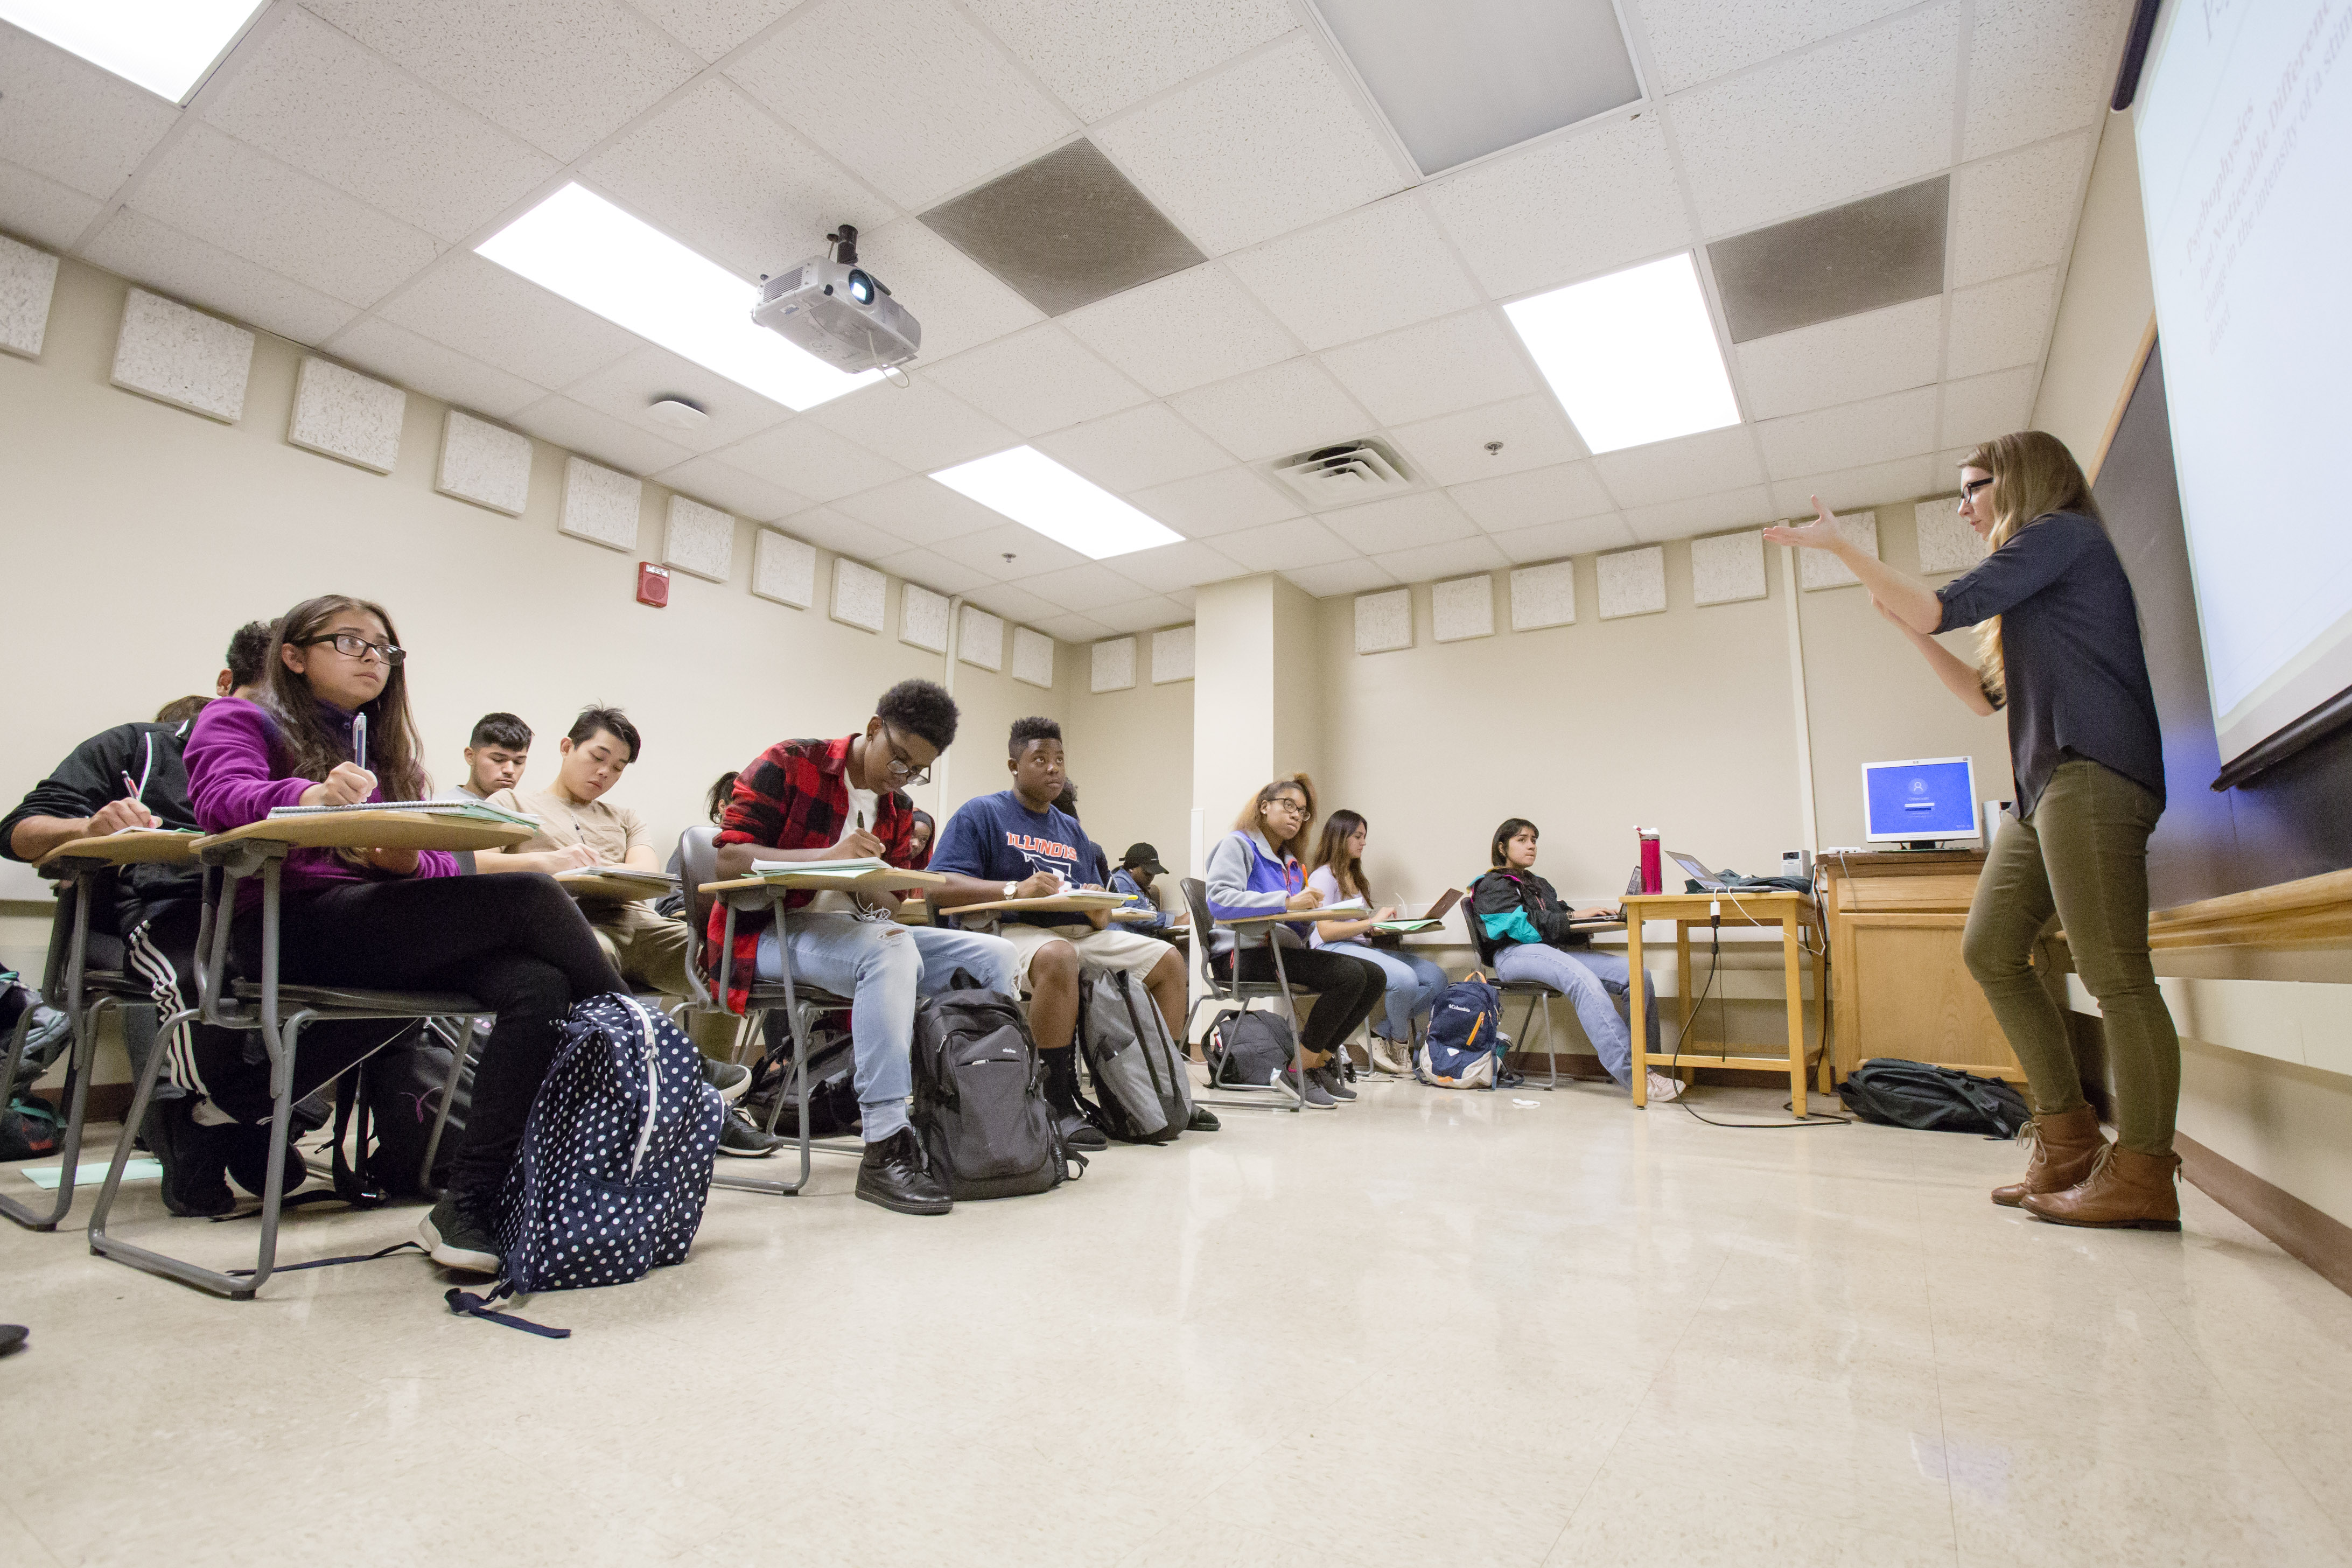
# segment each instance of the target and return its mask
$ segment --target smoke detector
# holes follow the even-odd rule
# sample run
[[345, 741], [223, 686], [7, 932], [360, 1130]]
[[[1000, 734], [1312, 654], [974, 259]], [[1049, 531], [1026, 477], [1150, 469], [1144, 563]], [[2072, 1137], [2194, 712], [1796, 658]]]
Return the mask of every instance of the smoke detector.
[[1414, 479], [1392, 449], [1381, 441], [1361, 437], [1279, 459], [1271, 466], [1275, 475], [1318, 509], [1354, 504], [1412, 488]]
[[677, 428], [688, 430], [698, 429], [708, 425], [709, 417], [703, 408], [691, 401], [679, 397], [669, 396], [656, 399], [650, 404], [647, 413], [654, 420]]

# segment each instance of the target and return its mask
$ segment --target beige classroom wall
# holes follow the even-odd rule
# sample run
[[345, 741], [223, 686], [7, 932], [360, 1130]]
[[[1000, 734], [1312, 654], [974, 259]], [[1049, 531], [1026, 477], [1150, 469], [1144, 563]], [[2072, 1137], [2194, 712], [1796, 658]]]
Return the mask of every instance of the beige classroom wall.
[[1115, 861], [1131, 843], [1150, 842], [1171, 874], [1159, 882], [1162, 902], [1172, 907], [1181, 898], [1173, 881], [1189, 873], [1190, 813], [1192, 800], [1193, 681], [1151, 682], [1150, 633], [1137, 635], [1136, 685], [1128, 690], [1092, 692], [1089, 647], [1066, 645], [1060, 648], [1057, 689], [1064, 696], [1063, 721], [1069, 773], [1080, 785], [1083, 826]]
[[2095, 159], [2033, 413], [2034, 426], [2062, 438], [2087, 470], [2093, 466], [2134, 373], [2155, 310], [2132, 123], [2129, 114], [2107, 114]]

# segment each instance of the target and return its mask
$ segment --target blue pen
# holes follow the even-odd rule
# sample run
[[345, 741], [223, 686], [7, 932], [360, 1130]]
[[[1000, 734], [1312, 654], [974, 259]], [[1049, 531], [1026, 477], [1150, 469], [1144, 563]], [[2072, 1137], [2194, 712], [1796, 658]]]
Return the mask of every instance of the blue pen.
[[352, 726], [352, 733], [355, 766], [364, 772], [367, 765], [367, 720], [364, 711], [355, 714]]

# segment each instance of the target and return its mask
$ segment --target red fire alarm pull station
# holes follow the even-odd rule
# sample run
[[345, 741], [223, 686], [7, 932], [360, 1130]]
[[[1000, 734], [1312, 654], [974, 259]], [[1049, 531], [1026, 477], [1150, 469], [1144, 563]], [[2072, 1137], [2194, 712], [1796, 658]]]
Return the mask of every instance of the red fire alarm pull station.
[[638, 564], [636, 599], [641, 604], [654, 607], [666, 607], [668, 602], [670, 588], [670, 573], [667, 567], [641, 561]]

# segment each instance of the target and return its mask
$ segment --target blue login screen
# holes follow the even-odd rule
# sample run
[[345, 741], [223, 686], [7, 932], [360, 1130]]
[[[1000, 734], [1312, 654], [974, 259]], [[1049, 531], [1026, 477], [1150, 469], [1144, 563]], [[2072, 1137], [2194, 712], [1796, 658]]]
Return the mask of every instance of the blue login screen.
[[1873, 838], [1930, 838], [1972, 837], [1977, 831], [1969, 761], [1961, 759], [1912, 763], [1871, 764], [1864, 767], [1868, 834]]

